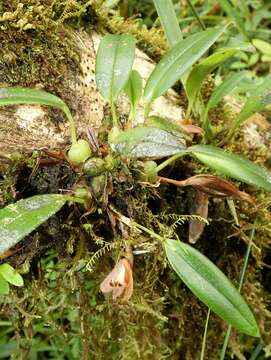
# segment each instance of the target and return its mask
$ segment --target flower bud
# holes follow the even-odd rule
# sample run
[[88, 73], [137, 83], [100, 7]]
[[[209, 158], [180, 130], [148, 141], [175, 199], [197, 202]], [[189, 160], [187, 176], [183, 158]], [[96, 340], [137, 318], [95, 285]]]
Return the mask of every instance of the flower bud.
[[68, 156], [69, 160], [73, 163], [78, 164], [85, 162], [91, 155], [91, 150], [89, 145], [87, 141], [82, 139], [80, 139], [74, 144], [73, 144], [68, 152]]
[[85, 162], [84, 167], [84, 173], [90, 176], [94, 177], [100, 175], [105, 172], [106, 172], [106, 165], [104, 160], [100, 158], [96, 157], [93, 157]]

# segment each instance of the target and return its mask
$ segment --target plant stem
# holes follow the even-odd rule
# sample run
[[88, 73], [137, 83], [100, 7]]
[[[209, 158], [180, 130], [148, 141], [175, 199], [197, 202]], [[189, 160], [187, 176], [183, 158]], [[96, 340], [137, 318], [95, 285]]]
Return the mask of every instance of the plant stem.
[[[244, 263], [241, 272], [238, 288], [239, 293], [243, 284], [245, 273], [248, 263], [248, 261], [255, 233], [256, 223], [257, 225], [257, 219], [255, 219], [252, 230], [250, 236], [249, 241], [246, 252], [244, 260]], [[220, 356], [219, 360], [224, 360], [228, 344], [231, 332], [232, 325], [229, 325], [225, 336], [223, 345]]]
[[133, 225], [137, 228], [141, 230], [142, 230], [160, 241], [164, 241], [164, 238], [157, 234], [153, 231], [133, 221]]
[[150, 103], [146, 103], [148, 104], [145, 104], [144, 117], [145, 120], [148, 118], [150, 110]]
[[189, 6], [193, 14], [198, 21], [203, 31], [204, 30], [206, 29], [205, 25], [202, 20], [199, 16], [193, 4], [190, 0], [187, 0]]
[[183, 156], [188, 152], [185, 151], [181, 153], [178, 153], [172, 156], [163, 162], [159, 165], [157, 166], [156, 171], [157, 173], [166, 167], [179, 158]]
[[72, 145], [76, 144], [77, 140], [76, 127], [75, 122], [69, 109], [65, 107], [63, 110], [65, 113], [70, 124], [70, 133]]
[[220, 360], [224, 360], [228, 344], [231, 332], [232, 327], [233, 326], [229, 325], [226, 332], [224, 340], [223, 345], [220, 356]]
[[211, 126], [208, 117], [208, 110], [209, 110], [206, 106], [205, 108], [202, 117], [202, 128], [204, 129], [205, 133], [205, 137], [207, 140], [211, 139], [212, 135], [213, 135], [212, 132]]
[[233, 200], [231, 199], [227, 199], [227, 203], [231, 213], [234, 219], [236, 225], [239, 226], [239, 222], [237, 213], [235, 205]]
[[63, 195], [67, 201], [70, 201], [74, 203], [85, 204], [85, 200], [81, 198], [73, 196], [67, 195]]
[[206, 320], [205, 325], [204, 334], [203, 338], [201, 351], [200, 360], [204, 360], [204, 357], [206, 345], [207, 334], [208, 328], [209, 319], [211, 310], [210, 309], [209, 307]]
[[113, 123], [113, 127], [119, 128], [118, 127], [118, 120], [116, 112], [116, 109], [114, 101], [112, 101], [110, 105], [111, 109]]
[[263, 344], [261, 343], [259, 343], [252, 353], [249, 359], [250, 360], [254, 360], [258, 359], [258, 355], [259, 355], [263, 348]]

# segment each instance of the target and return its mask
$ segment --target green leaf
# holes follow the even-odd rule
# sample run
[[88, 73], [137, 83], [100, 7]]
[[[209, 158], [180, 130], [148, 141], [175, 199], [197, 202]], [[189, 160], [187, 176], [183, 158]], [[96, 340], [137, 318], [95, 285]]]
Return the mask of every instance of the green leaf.
[[251, 336], [259, 337], [259, 330], [255, 319], [250, 309], [238, 291], [223, 273], [207, 258], [198, 251], [189, 245], [175, 240], [166, 239], [165, 244], [166, 254], [170, 264], [174, 270], [191, 291], [205, 304], [218, 315], [223, 319], [240, 331]]
[[270, 102], [271, 104], [271, 75], [269, 75], [264, 78], [263, 83], [256, 88], [253, 92], [253, 96], [252, 94], [247, 100], [245, 104], [240, 113], [239, 113], [234, 121], [231, 131], [232, 132], [251, 116], [255, 113], [258, 112], [262, 111]]
[[253, 39], [252, 42], [253, 45], [262, 53], [266, 55], [271, 56], [271, 46], [268, 42], [258, 39]]
[[135, 52], [135, 40], [133, 36], [128, 34], [114, 35], [109, 34], [109, 35], [104, 36], [100, 43], [97, 54], [96, 61], [96, 81], [98, 90], [107, 101], [111, 104], [117, 97], [128, 81], [134, 60]]
[[261, 59], [263, 63], [264, 62], [271, 62], [271, 55], [262, 55]]
[[214, 91], [211, 96], [206, 106], [208, 110], [216, 106], [219, 102], [223, 100], [224, 97], [234, 91], [240, 82], [246, 77], [247, 73], [246, 71], [242, 71], [244, 72], [235, 73], [229, 76], [225, 79], [223, 81]]
[[192, 69], [187, 79], [186, 86], [186, 92], [188, 97], [190, 109], [193, 106], [196, 99], [199, 94], [202, 84], [207, 75], [210, 73], [218, 66], [234, 55], [238, 50], [236, 47], [231, 49], [227, 49], [219, 51], [211, 55], [202, 61]]
[[184, 151], [186, 148], [184, 140], [166, 131], [157, 128], [149, 127], [136, 127], [121, 133], [115, 137], [113, 143], [111, 144], [114, 151], [134, 157], [138, 158], [153, 157], [164, 157], [168, 156]]
[[245, 63], [240, 61], [235, 61], [237, 62], [233, 62], [230, 66], [230, 69], [234, 70], [238, 70], [245, 69], [249, 66]]
[[158, 128], [165, 131], [170, 132], [176, 135], [176, 136], [180, 136], [185, 139], [191, 141], [191, 136], [188, 135], [188, 134], [183, 128], [172, 121], [168, 119], [159, 117], [157, 116], [149, 116], [145, 121], [145, 125], [146, 125], [150, 127]]
[[250, 67], [254, 65], [258, 62], [260, 57], [259, 53], [255, 53], [251, 55], [247, 64], [248, 64], [249, 68]]
[[0, 255], [16, 244], [27, 235], [54, 214], [65, 204], [66, 200], [65, 196], [56, 194], [49, 194], [45, 195], [38, 195], [25, 199], [20, 200], [13, 204], [11, 204], [0, 210]]
[[154, 4], [160, 20], [162, 26], [165, 33], [170, 46], [174, 46], [177, 42], [183, 38], [181, 30], [179, 25], [172, 1], [173, 0], [154, 0]]
[[227, 152], [217, 147], [210, 145], [193, 145], [186, 150], [192, 153], [198, 160], [222, 174], [229, 177], [257, 187], [262, 188], [268, 191], [271, 191], [271, 177], [265, 169], [259, 166], [239, 155]]
[[7, 281], [0, 275], [0, 295], [5, 295], [9, 294], [9, 285]]
[[124, 89], [129, 99], [131, 104], [132, 112], [135, 113], [138, 104], [141, 96], [142, 94], [142, 78], [140, 74], [135, 70], [132, 70], [128, 81]]
[[225, 30], [225, 26], [221, 28], [213, 28], [191, 35], [184, 40], [179, 41], [166, 55], [164, 55], [151, 74], [146, 84], [144, 92], [144, 100], [147, 108], [152, 101], [163, 94], [198, 60], [219, 37]]
[[241, 33], [242, 33], [245, 38], [248, 39], [248, 37], [244, 24], [245, 23], [243, 18], [241, 16], [237, 9], [232, 6], [230, 1], [228, 0], [220, 0], [219, 3], [219, 4], [222, 8], [233, 21], [240, 32]]
[[12, 87], [10, 88], [0, 88], [0, 106], [6, 105], [27, 104], [47, 105], [50, 106], [55, 107], [65, 112], [69, 110], [65, 102], [56, 96], [52, 94], [46, 92], [42, 90], [35, 89], [23, 88]]
[[19, 273], [12, 267], [8, 264], [7, 263], [0, 265], [0, 276], [1, 276], [8, 282], [16, 286], [22, 286], [24, 283], [23, 279]]
[[36, 105], [45, 105], [57, 108], [63, 111], [67, 117], [70, 123], [70, 129], [71, 133], [72, 141], [76, 141], [76, 131], [74, 121], [72, 117], [71, 113], [68, 107], [63, 100], [56, 96], [52, 94], [46, 92], [42, 90], [25, 88], [9, 87], [11, 88], [0, 88], [0, 106], [13, 105], [25, 104]]

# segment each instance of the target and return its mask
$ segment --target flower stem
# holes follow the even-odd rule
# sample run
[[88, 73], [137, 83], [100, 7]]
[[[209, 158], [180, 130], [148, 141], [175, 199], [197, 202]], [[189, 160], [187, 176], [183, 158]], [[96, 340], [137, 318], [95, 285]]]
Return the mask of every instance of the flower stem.
[[[243, 284], [245, 273], [248, 263], [248, 261], [251, 249], [252, 246], [255, 233], [256, 223], [257, 225], [257, 219], [255, 219], [252, 230], [250, 236], [249, 241], [246, 252], [243, 266], [241, 272], [240, 278], [238, 286], [238, 289], [239, 293]], [[226, 353], [227, 348], [231, 332], [232, 327], [233, 326], [229, 325], [225, 336], [223, 345], [220, 356], [219, 360], [224, 360]]]
[[183, 156], [188, 152], [185, 151], [181, 153], [178, 153], [172, 156], [163, 162], [159, 165], [157, 166], [156, 171], [157, 173], [166, 167], [179, 158]]
[[133, 221], [133, 225], [137, 228], [147, 233], [151, 236], [159, 240], [160, 241], [164, 241], [164, 238], [157, 234], [153, 231]]
[[118, 120], [116, 112], [116, 109], [114, 101], [112, 101], [110, 105], [111, 109], [112, 116], [113, 126], [113, 127], [118, 128]]
[[67, 108], [69, 107], [65, 107], [63, 110], [65, 113], [70, 124], [70, 133], [72, 145], [76, 144], [77, 140], [76, 127], [75, 122], [69, 109]]

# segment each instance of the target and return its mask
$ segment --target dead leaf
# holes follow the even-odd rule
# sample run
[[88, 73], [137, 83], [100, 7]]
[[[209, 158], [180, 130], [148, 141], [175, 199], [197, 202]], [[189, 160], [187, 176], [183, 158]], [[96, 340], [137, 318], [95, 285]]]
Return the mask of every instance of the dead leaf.
[[[194, 215], [198, 215], [207, 220], [208, 216], [208, 195], [200, 191], [196, 190], [194, 199], [193, 204], [190, 210], [190, 213]], [[194, 219], [196, 220], [191, 220], [189, 223], [189, 242], [193, 244], [195, 244], [200, 237], [205, 227], [206, 223], [203, 221], [198, 220]]]

